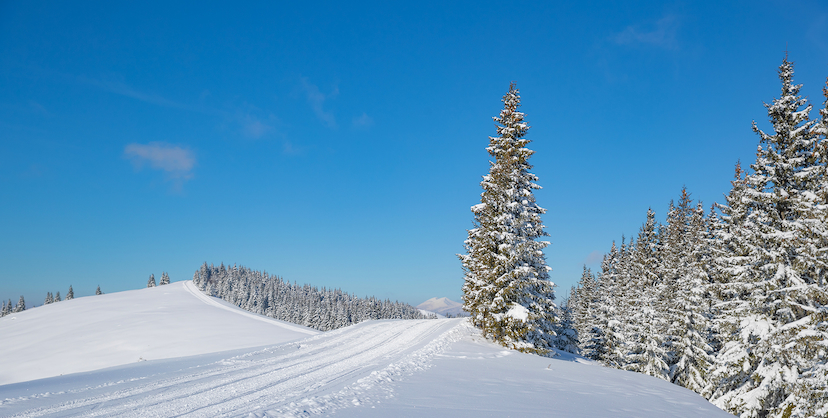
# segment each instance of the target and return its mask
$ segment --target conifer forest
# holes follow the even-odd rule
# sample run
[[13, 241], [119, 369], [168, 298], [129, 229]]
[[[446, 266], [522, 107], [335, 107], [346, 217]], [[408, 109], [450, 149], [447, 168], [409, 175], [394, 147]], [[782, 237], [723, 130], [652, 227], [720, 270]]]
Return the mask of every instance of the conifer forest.
[[794, 64], [786, 59], [779, 68], [782, 95], [765, 105], [773, 132], [765, 132], [752, 124], [759, 139], [755, 162], [747, 169], [737, 162], [730, 191], [723, 202], [707, 208], [692, 200], [689, 190], [682, 189], [677, 202], [670, 202], [665, 225], [655, 221], [655, 212], [650, 209], [636, 237], [612, 244], [596, 274], [585, 267], [579, 283], [572, 291], [566, 307], [578, 336], [578, 346], [582, 355], [607, 366], [647, 374], [693, 390], [728, 412], [744, 417], [828, 417], [828, 292], [826, 288], [828, 252], [828, 86], [824, 87], [825, 100], [815, 119], [811, 118], [812, 105], [799, 94], [801, 86], [794, 83]]
[[240, 266], [225, 267], [223, 263], [219, 266], [204, 264], [194, 273], [193, 282], [199, 289], [207, 294], [224, 300], [250, 312], [324, 331], [336, 329], [368, 320], [389, 319], [423, 319], [435, 317], [424, 315], [417, 309], [407, 304], [377, 299], [373, 297], [360, 298], [337, 289], [318, 288], [307, 284], [303, 285], [292, 284], [279, 277]]
[[536, 204], [532, 191], [540, 188], [527, 160], [533, 155], [524, 136], [529, 127], [519, 109], [520, 97], [514, 83], [503, 99], [504, 107], [496, 121], [498, 136], [491, 137], [487, 150], [494, 159], [482, 183], [481, 203], [473, 206], [474, 224], [465, 242], [466, 254], [459, 255], [465, 271], [464, 306], [484, 335], [507, 347], [548, 356], [554, 348], [575, 352], [606, 366], [651, 375], [697, 392], [720, 408], [742, 417], [828, 417], [828, 270], [828, 84], [824, 89], [825, 100], [815, 119], [811, 117], [812, 105], [799, 94], [801, 86], [794, 83], [794, 66], [786, 57], [779, 69], [781, 96], [765, 106], [774, 131], [766, 132], [752, 124], [759, 139], [755, 162], [747, 169], [737, 162], [731, 188], [724, 201], [707, 208], [691, 199], [691, 193], [683, 187], [676, 202], [670, 202], [665, 224], [660, 223], [650, 208], [636, 237], [612, 244], [597, 273], [586, 268], [564, 305], [557, 307], [542, 249], [549, 244], [535, 239], [547, 235], [539, 216], [547, 211]]

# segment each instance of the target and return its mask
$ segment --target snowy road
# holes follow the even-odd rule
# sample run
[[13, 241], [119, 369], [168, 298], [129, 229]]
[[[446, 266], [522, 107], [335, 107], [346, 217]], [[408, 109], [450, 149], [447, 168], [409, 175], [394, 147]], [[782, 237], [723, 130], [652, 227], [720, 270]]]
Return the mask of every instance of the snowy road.
[[433, 357], [464, 335], [462, 320], [372, 321], [281, 345], [240, 354], [236, 351], [224, 358], [207, 355], [182, 361], [150, 362], [97, 372], [4, 386], [0, 386], [0, 415], [20, 417], [55, 416], [78, 416], [165, 417], [182, 415], [211, 417], [232, 416], [299, 416], [329, 412], [349, 406], [379, 402], [393, 391], [389, 383], [413, 372], [427, 368]]

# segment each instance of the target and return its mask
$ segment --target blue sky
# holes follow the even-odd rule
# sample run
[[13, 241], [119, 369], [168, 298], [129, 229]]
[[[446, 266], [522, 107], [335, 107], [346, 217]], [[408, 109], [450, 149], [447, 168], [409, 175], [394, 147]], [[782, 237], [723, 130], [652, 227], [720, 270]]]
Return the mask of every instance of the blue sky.
[[65, 293], [71, 283], [78, 296], [143, 287], [150, 273], [168, 272], [173, 281], [189, 279], [202, 262], [246, 265], [290, 280], [418, 304], [434, 295], [459, 300], [463, 274], [457, 257], [472, 221], [469, 207], [479, 202], [480, 178], [488, 169], [487, 139], [510, 81], [517, 82], [530, 129], [540, 205], [549, 210], [544, 219], [552, 244], [545, 252], [561, 296], [578, 280], [584, 262], [593, 267], [614, 240], [635, 235], [650, 206], [660, 219], [683, 185], [707, 206], [727, 193], [736, 160], [752, 163], [758, 139], [750, 129], [752, 119], [767, 128], [764, 105], [780, 94], [776, 71], [787, 48], [803, 93], [819, 108], [828, 71], [828, 6], [823, 2], [571, 2], [476, 2], [254, 3], [152, 2], [131, 6], [112, 2], [0, 2], [0, 278], [0, 298], [42, 303], [47, 291]]

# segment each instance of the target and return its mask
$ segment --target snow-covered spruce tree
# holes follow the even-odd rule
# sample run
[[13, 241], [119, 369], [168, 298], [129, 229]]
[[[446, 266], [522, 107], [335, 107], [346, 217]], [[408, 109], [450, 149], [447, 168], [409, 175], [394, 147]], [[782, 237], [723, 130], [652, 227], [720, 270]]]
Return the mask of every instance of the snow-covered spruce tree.
[[647, 217], [639, 232], [635, 247], [630, 256], [631, 282], [632, 290], [629, 295], [630, 301], [635, 308], [628, 319], [630, 331], [628, 346], [627, 362], [625, 369], [653, 376], [665, 380], [669, 380], [668, 354], [664, 337], [667, 325], [663, 313], [665, 309], [664, 302], [658, 293], [661, 282], [659, 275], [660, 263], [660, 249], [655, 212], [650, 208], [647, 213]]
[[101, 290], [99, 285], [98, 285], [95, 292], [95, 295], [101, 295], [104, 293]]
[[166, 272], [162, 272], [162, 276], [159, 285], [166, 285], [170, 284], [170, 279], [167, 273]]
[[713, 251], [712, 267], [709, 271], [713, 280], [712, 289], [714, 301], [714, 335], [719, 347], [715, 357], [710, 379], [710, 400], [721, 408], [733, 413], [740, 412], [739, 401], [730, 397], [750, 380], [750, 372], [755, 368], [757, 357], [750, 355], [756, 338], [749, 332], [742, 333], [742, 324], [751, 317], [753, 308], [751, 303], [761, 291], [758, 271], [752, 267], [757, 264], [762, 240], [748, 216], [749, 211], [747, 194], [748, 188], [741, 165], [737, 162], [731, 190], [725, 197], [727, 204], [716, 204], [722, 214]]
[[148, 280], [147, 286], [148, 288], [155, 287], [156, 287], [156, 282], [154, 276], [154, 274], [151, 274]]
[[471, 314], [471, 321], [482, 330], [484, 335], [509, 348], [541, 354], [551, 354], [557, 337], [554, 330], [559, 321], [554, 298], [554, 284], [548, 280], [548, 268], [542, 250], [550, 243], [536, 240], [546, 234], [540, 217], [546, 211], [536, 204], [532, 190], [541, 188], [535, 182], [538, 178], [528, 171], [533, 167], [527, 162], [534, 152], [526, 147], [530, 141], [524, 137], [529, 127], [524, 120], [524, 113], [517, 111], [520, 104], [519, 92], [513, 82], [503, 99], [504, 107], [495, 119], [498, 136], [491, 137], [487, 151], [495, 160], [481, 183], [483, 189], [481, 203], [472, 207], [475, 227], [469, 230], [465, 246], [467, 254], [459, 255], [465, 272], [463, 291], [464, 309]]
[[689, 204], [689, 194], [684, 189], [679, 207], [685, 215], [684, 243], [685, 247], [681, 256], [680, 275], [666, 287], [670, 297], [666, 299], [668, 322], [667, 334], [670, 339], [671, 358], [670, 365], [670, 381], [700, 394], [707, 388], [708, 371], [712, 362], [712, 349], [708, 343], [711, 329], [710, 318], [710, 301], [706, 294], [709, 280], [705, 267], [707, 249], [705, 217], [701, 203], [694, 209], [684, 206]]
[[590, 336], [595, 325], [595, 315], [597, 292], [597, 282], [594, 275], [591, 270], [584, 266], [582, 275], [577, 286], [571, 291], [568, 306], [571, 312], [574, 327], [576, 331], [579, 343], [579, 347], [581, 354], [588, 358], [594, 358], [595, 356], [587, 347], [590, 340]]
[[[801, 417], [828, 416], [828, 299], [826, 295], [826, 279], [823, 266], [818, 262], [813, 262], [811, 274], [817, 285], [810, 285], [810, 297], [816, 302], [808, 317], [797, 322], [806, 322], [793, 328], [796, 333], [792, 338], [795, 352], [807, 359], [807, 364], [800, 365], [801, 373], [786, 403], [785, 412], [789, 409], [792, 417]], [[809, 175], [811, 181], [818, 181], [817, 201], [823, 204], [828, 203], [828, 176], [824, 171], [828, 165], [828, 79], [823, 90], [825, 100], [812, 130], [816, 143], [814, 149], [818, 163]], [[826, 237], [819, 228], [813, 228], [808, 235], [814, 245], [804, 251], [806, 257], [820, 256], [825, 257]], [[823, 211], [821, 218], [824, 226], [826, 215]], [[819, 204], [811, 209], [824, 210]], [[820, 216], [811, 214], [811, 218]]]
[[21, 295], [17, 304], [14, 309], [15, 314], [16, 313], [24, 311], [26, 308], [24, 297]]
[[[786, 57], [779, 69], [782, 91], [781, 97], [766, 105], [774, 134], [765, 133], [754, 124], [754, 130], [761, 140], [752, 174], [746, 177], [747, 190], [743, 199], [748, 209], [746, 220], [752, 225], [759, 239], [752, 243], [755, 247], [751, 268], [754, 276], [747, 287], [750, 291], [739, 295], [737, 305], [744, 305], [747, 312], [738, 329], [738, 334], [748, 342], [748, 359], [745, 372], [750, 378], [736, 384], [726, 393], [717, 392], [712, 402], [744, 417], [765, 416], [778, 416], [802, 407], [795, 404], [802, 371], [807, 370], [824, 358], [825, 346], [809, 337], [819, 334], [818, 317], [826, 304], [825, 289], [821, 284], [825, 260], [817, 255], [825, 252], [819, 237], [825, 235], [825, 200], [820, 198], [820, 183], [824, 181], [824, 166], [820, 167], [818, 138], [813, 129], [815, 122], [808, 119], [811, 107], [799, 94], [801, 86], [793, 84], [793, 65]], [[726, 352], [720, 355], [732, 355], [736, 353]]]
[[74, 294], [72, 286], [70, 284], [65, 300], [70, 300], [74, 298]]
[[44, 305], [53, 303], [54, 302], [54, 298], [51, 292], [47, 292], [47, 294], [44, 301]]
[[560, 308], [559, 321], [554, 330], [557, 335], [555, 342], [555, 348], [571, 353], [576, 354], [580, 353], [579, 346], [578, 335], [575, 329], [571, 306], [570, 308], [569, 304], [568, 299], [565, 304]]
[[626, 362], [625, 356], [624, 339], [620, 331], [621, 324], [618, 318], [618, 302], [616, 296], [620, 293], [619, 268], [621, 253], [613, 240], [610, 252], [604, 256], [601, 267], [601, 273], [598, 277], [597, 296], [594, 301], [595, 308], [592, 312], [594, 320], [593, 327], [587, 338], [585, 350], [589, 354], [590, 358], [610, 367], [619, 368], [623, 367]]
[[56, 292], [54, 299], [54, 302], [58, 302], [62, 301], [60, 294], [60, 292]]

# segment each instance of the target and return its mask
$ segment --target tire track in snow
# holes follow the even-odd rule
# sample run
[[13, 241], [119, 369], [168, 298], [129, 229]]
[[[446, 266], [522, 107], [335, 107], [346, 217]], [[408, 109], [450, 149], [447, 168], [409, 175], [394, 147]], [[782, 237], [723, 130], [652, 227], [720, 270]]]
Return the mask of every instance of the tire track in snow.
[[[422, 369], [433, 355], [442, 351], [462, 326], [458, 320], [407, 320], [370, 322], [319, 335], [297, 342], [285, 344], [223, 360], [175, 377], [151, 376], [131, 387], [98, 394], [88, 393], [88, 397], [22, 412], [19, 417], [56, 416], [245, 416], [249, 414], [256, 416], [301, 416], [336, 409], [352, 404], [353, 395], [390, 381], [389, 377]], [[412, 347], [426, 344], [418, 351]], [[107, 383], [115, 388], [118, 383]]]

